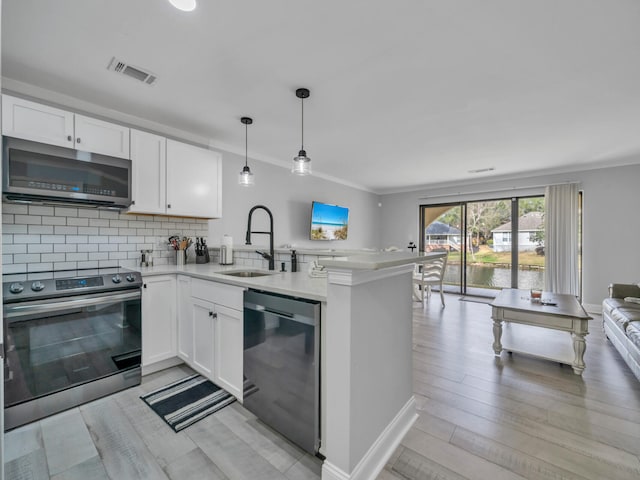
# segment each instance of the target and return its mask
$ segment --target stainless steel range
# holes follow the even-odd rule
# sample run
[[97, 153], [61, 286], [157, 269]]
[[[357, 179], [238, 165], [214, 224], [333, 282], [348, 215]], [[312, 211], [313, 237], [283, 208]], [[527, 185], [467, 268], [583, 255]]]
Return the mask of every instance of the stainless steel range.
[[140, 273], [119, 268], [3, 275], [3, 287], [5, 395], [5, 429], [10, 429], [141, 383], [141, 289], [142, 281]]

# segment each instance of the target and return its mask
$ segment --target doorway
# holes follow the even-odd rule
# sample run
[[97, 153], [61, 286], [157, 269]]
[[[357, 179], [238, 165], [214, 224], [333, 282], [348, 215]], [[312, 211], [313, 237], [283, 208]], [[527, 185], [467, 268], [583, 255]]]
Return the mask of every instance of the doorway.
[[424, 252], [439, 251], [449, 252], [444, 288], [445, 292], [489, 297], [493, 297], [503, 288], [543, 288], [544, 279], [544, 196], [519, 197], [435, 205], [421, 205], [420, 210], [420, 250]]

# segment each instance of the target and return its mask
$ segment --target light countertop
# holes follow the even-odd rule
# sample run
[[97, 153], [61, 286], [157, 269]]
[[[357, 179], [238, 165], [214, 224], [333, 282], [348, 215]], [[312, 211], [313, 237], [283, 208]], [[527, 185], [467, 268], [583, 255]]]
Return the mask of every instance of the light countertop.
[[327, 291], [327, 278], [310, 278], [307, 272], [280, 272], [274, 271], [269, 275], [258, 277], [237, 277], [220, 274], [226, 271], [246, 270], [257, 271], [268, 271], [260, 269], [237, 265], [225, 266], [213, 263], [207, 264], [187, 264], [182, 266], [172, 265], [162, 265], [150, 267], [142, 267], [138, 269], [143, 277], [156, 275], [171, 274], [182, 274], [197, 278], [248, 288], [258, 289], [281, 294], [321, 301], [326, 301]]
[[318, 263], [328, 269], [336, 268], [341, 269], [368, 270], [374, 270], [408, 264], [415, 263], [422, 263], [434, 258], [445, 256], [447, 254], [442, 252], [432, 253], [389, 252], [380, 252], [368, 254], [357, 254], [338, 257], [327, 258], [319, 257]]

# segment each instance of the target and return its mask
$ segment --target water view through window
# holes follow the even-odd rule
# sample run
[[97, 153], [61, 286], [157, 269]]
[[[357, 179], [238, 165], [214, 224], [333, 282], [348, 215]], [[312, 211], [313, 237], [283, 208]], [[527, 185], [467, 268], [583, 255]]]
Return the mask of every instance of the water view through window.
[[542, 289], [545, 265], [544, 246], [544, 197], [525, 197], [421, 207], [421, 228], [423, 233], [420, 247], [422, 251], [449, 251], [449, 256], [445, 279], [445, 291], [467, 294], [494, 296], [502, 288]]

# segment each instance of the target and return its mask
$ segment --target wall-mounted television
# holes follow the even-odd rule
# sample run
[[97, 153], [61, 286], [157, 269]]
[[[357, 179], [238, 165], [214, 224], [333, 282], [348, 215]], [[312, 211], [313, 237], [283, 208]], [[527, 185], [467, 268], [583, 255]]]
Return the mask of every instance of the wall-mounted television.
[[346, 207], [313, 201], [312, 205], [310, 237], [311, 240], [346, 240], [348, 232], [348, 221], [349, 209]]

